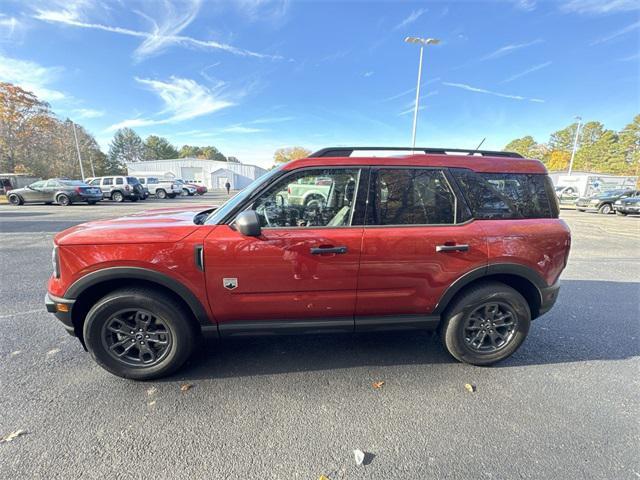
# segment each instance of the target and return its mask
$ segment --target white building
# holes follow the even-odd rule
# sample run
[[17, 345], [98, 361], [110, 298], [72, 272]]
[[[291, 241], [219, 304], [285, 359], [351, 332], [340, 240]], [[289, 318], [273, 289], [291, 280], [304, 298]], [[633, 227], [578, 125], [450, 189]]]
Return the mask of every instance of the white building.
[[226, 182], [230, 183], [231, 189], [238, 190], [244, 188], [255, 179], [263, 175], [267, 171], [259, 166], [230, 162], [191, 158], [179, 158], [177, 159], [155, 160], [126, 163], [128, 174], [132, 176], [150, 176], [168, 179], [180, 178], [186, 181], [193, 181], [204, 184], [210, 189], [224, 189]]

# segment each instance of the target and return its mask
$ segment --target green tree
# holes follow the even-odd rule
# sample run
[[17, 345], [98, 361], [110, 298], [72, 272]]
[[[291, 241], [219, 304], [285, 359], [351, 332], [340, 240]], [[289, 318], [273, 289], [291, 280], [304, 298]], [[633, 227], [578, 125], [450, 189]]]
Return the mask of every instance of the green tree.
[[201, 152], [201, 148], [196, 146], [184, 145], [183, 145], [179, 151], [179, 158], [198, 158]]
[[164, 137], [160, 137], [153, 135], [148, 136], [144, 142], [144, 160], [171, 159], [178, 158], [178, 152], [174, 146]]
[[109, 158], [112, 168], [123, 167], [126, 162], [134, 162], [143, 160], [145, 151], [142, 139], [131, 128], [123, 128], [116, 132], [109, 148]]
[[216, 147], [212, 146], [199, 147], [197, 146], [184, 145], [180, 150], [179, 155], [180, 158], [190, 158], [207, 159], [221, 161], [227, 161], [227, 159]]
[[629, 174], [638, 176], [640, 168], [640, 114], [634, 117], [633, 121], [625, 126], [619, 133], [620, 154], [628, 166], [628, 170]]

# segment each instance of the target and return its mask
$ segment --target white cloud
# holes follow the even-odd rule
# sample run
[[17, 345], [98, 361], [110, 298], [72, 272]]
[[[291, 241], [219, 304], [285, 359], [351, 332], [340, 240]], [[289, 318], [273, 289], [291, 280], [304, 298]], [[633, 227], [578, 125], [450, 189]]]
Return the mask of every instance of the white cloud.
[[536, 0], [514, 0], [514, 2], [515, 6], [519, 9], [527, 12], [535, 10], [537, 4]]
[[511, 99], [522, 101], [524, 100], [536, 103], [544, 103], [544, 100], [536, 98], [530, 98], [522, 96], [502, 93], [492, 91], [477, 87], [475, 87], [465, 84], [458, 83], [442, 82], [442, 84], [448, 86], [465, 90], [473, 92], [480, 93]]
[[179, 122], [210, 114], [235, 104], [223, 97], [221, 90], [222, 86], [211, 89], [192, 80], [173, 76], [167, 81], [137, 78], [136, 81], [148, 88], [162, 99], [165, 107], [156, 115], [160, 118], [140, 118], [128, 119], [110, 126], [109, 131], [115, 130], [126, 127], [138, 127]]
[[253, 21], [261, 20], [276, 21], [282, 20], [287, 15], [290, 3], [290, 0], [236, 0], [233, 2], [241, 13]]
[[49, 101], [59, 101], [66, 98], [65, 94], [57, 90], [51, 88], [51, 84], [55, 82], [59, 77], [63, 70], [61, 67], [45, 67], [31, 61], [17, 59], [5, 56], [0, 53], [0, 81], [12, 83], [17, 85], [24, 89], [32, 92], [42, 100]]
[[242, 133], [240, 134], [257, 133], [265, 130], [257, 128], [242, 126], [244, 125], [233, 125], [224, 128], [220, 131], [227, 133]]
[[618, 61], [622, 61], [623, 62], [640, 60], [640, 53], [636, 53], [625, 57], [619, 58]]
[[134, 59], [139, 60], [161, 53], [170, 46], [177, 45], [207, 49], [221, 50], [235, 55], [269, 59], [281, 59], [282, 57], [275, 55], [269, 55], [235, 47], [231, 45], [211, 40], [202, 40], [179, 34], [196, 18], [200, 5], [200, 0], [194, 0], [182, 5], [186, 5], [185, 10], [178, 10], [169, 2], [158, 3], [154, 2], [149, 3], [155, 7], [162, 5], [163, 7], [158, 19], [139, 11], [135, 12], [152, 24], [150, 32], [92, 22], [84, 20], [77, 5], [72, 8], [66, 7], [59, 10], [49, 10], [37, 9], [34, 18], [42, 21], [80, 28], [93, 29], [144, 39], [134, 52]]
[[248, 122], [246, 123], [253, 124], [268, 124], [285, 122], [290, 121], [295, 119], [295, 117], [288, 116], [286, 117], [269, 117], [256, 119]]
[[17, 30], [23, 27], [23, 25], [17, 18], [0, 13], [0, 38], [8, 38], [12, 37]]
[[427, 9], [421, 8], [411, 12], [409, 15], [393, 28], [394, 30], [398, 30], [403, 28], [413, 23], [420, 18], [423, 14], [427, 12]]
[[606, 14], [611, 13], [631, 11], [640, 9], [640, 3], [636, 0], [570, 0], [570, 1], [563, 3], [560, 9], [566, 13], [591, 14]]
[[[398, 116], [402, 116], [410, 114], [413, 114], [414, 110], [415, 110], [413, 106], [412, 107], [402, 111], [403, 112], [398, 113]], [[424, 110], [427, 107], [425, 106], [421, 106], [417, 109], [420, 111]]]
[[533, 41], [525, 43], [519, 44], [510, 44], [502, 47], [484, 56], [479, 59], [481, 61], [492, 59], [499, 58], [512, 53], [520, 49], [535, 45], [543, 42], [542, 38]]
[[372, 71], [368, 71], [363, 74], [364, 77], [370, 77], [375, 73]]
[[[415, 95], [416, 89], [417, 88], [413, 87], [397, 94], [383, 99], [380, 101], [385, 102], [397, 99], [405, 96], [412, 93]], [[437, 77], [421, 83], [421, 88], [424, 88], [426, 86], [440, 81], [442, 79], [439, 77]]]
[[640, 28], [640, 21], [636, 22], [616, 31], [611, 33], [592, 42], [591, 41], [591, 46], [600, 44], [608, 42], [617, 38]]
[[78, 118], [85, 119], [98, 118], [104, 116], [105, 112], [104, 111], [86, 108], [81, 108], [77, 109], [73, 109], [71, 113]]
[[519, 73], [513, 75], [499, 83], [508, 83], [522, 77], [539, 70], [548, 67], [553, 63], [551, 61], [533, 66]]

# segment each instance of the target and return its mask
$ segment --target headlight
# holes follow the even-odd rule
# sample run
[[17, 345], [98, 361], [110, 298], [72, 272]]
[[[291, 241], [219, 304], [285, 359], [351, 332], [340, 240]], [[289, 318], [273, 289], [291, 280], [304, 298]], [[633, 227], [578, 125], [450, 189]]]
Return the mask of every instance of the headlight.
[[614, 203], [616, 205], [620, 205], [622, 204], [621, 200], [619, 200]]
[[590, 204], [597, 205], [597, 204], [601, 202], [600, 201], [599, 199], [592, 199], [590, 202]]
[[58, 246], [54, 246], [53, 250], [52, 251], [52, 259], [53, 273], [55, 277], [56, 278], [60, 278], [60, 268], [58, 250]]

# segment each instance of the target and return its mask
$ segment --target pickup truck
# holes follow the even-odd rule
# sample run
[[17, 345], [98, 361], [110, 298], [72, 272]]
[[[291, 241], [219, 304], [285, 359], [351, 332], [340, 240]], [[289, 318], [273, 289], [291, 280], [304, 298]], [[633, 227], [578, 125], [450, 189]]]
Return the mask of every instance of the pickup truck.
[[141, 184], [148, 189], [149, 193], [159, 199], [170, 198], [174, 198], [182, 194], [182, 187], [177, 183], [171, 180], [160, 179], [156, 177], [138, 177]]

